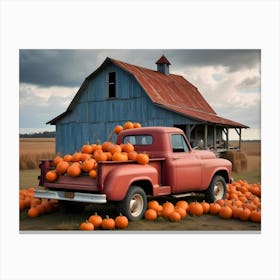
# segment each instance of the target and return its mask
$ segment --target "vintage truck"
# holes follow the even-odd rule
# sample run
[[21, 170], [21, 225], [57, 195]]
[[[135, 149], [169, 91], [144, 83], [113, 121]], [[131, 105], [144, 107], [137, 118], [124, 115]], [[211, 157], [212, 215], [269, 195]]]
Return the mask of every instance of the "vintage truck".
[[117, 144], [129, 142], [134, 145], [136, 152], [146, 152], [149, 156], [149, 163], [145, 165], [138, 164], [134, 161], [130, 160], [122, 162], [114, 161], [98, 162], [98, 170], [96, 180], [86, 176], [81, 176], [74, 178], [67, 176], [61, 176], [54, 182], [47, 182], [44, 175], [52, 166], [52, 160], [43, 160], [40, 165], [39, 186], [45, 187], [35, 191], [35, 197], [57, 199], [63, 207], [84, 206], [88, 203], [100, 203], [115, 202], [122, 214], [127, 216], [130, 221], [142, 219], [147, 207], [147, 198], [161, 196], [181, 196], [193, 193], [204, 193], [206, 201], [212, 202], [226, 197], [226, 183], [231, 182], [231, 162], [225, 159], [217, 158], [214, 153], [208, 150], [194, 150], [190, 145], [183, 131], [173, 127], [143, 127], [124, 130], [118, 134]]

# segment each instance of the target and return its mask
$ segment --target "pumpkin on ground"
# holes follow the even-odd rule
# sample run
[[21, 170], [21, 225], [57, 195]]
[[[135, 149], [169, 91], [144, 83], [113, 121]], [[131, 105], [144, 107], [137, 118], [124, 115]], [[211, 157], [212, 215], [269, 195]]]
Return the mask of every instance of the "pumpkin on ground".
[[115, 218], [115, 227], [118, 229], [123, 229], [127, 228], [129, 222], [128, 221], [127, 217], [125, 216], [123, 216], [120, 212], [120, 215]]
[[203, 209], [202, 205], [198, 202], [197, 201], [195, 202], [191, 202], [189, 205], [188, 211], [190, 215], [195, 216], [201, 216], [203, 213]]
[[181, 215], [179, 214], [180, 213], [174, 210], [175, 211], [171, 212], [168, 216], [168, 219], [173, 222], [177, 222], [181, 220]]
[[102, 220], [102, 224], [101, 225], [102, 229], [107, 230], [111, 230], [115, 229], [115, 221], [112, 217], [111, 219], [108, 215], [105, 216], [107, 217]]
[[100, 228], [102, 223], [102, 217], [97, 214], [97, 212], [95, 212], [95, 214], [90, 216], [88, 219], [89, 222], [93, 224], [95, 229]]
[[147, 209], [144, 214], [145, 219], [149, 221], [152, 221], [156, 219], [157, 218], [157, 214], [156, 210], [152, 209]]
[[93, 231], [94, 229], [94, 225], [88, 221], [84, 221], [86, 222], [82, 222], [80, 225], [80, 230]]

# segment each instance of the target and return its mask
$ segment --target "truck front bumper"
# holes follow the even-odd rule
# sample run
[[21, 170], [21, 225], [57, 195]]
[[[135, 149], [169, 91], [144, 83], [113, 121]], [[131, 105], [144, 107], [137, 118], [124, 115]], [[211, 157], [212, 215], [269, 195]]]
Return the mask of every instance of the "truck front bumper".
[[107, 202], [105, 194], [98, 194], [84, 193], [78, 192], [62, 191], [42, 190], [35, 190], [34, 197], [40, 198], [53, 199], [68, 201], [78, 202], [91, 203], [96, 203], [100, 204], [105, 203]]

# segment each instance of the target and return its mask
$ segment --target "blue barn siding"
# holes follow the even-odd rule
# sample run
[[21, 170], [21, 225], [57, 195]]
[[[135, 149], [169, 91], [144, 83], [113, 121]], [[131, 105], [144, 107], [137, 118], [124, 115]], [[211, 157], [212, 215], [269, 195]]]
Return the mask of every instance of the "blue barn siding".
[[[90, 143], [103, 142], [107, 140], [116, 141], [116, 135], [112, 132], [115, 126], [123, 123], [127, 121], [139, 122], [144, 126], [172, 126], [175, 124], [191, 124], [195, 123], [194, 121], [168, 110], [159, 107], [153, 104], [145, 92], [140, 86], [133, 76], [127, 73], [118, 67], [112, 65], [107, 67], [102, 71], [98, 73], [90, 80], [75, 106], [73, 111], [68, 113], [67, 115], [56, 123], [57, 142], [56, 143], [56, 151], [63, 154], [72, 153], [80, 149], [84, 143]], [[108, 98], [108, 72], [116, 72], [116, 98]]]

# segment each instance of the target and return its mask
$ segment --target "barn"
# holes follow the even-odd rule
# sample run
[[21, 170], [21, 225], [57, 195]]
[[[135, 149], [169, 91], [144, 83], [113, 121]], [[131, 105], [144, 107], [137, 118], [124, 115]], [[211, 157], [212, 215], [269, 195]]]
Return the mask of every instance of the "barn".
[[192, 145], [196, 147], [199, 142], [203, 143], [203, 147], [215, 150], [219, 148], [228, 149], [229, 130], [233, 128], [239, 136], [239, 143], [241, 143], [241, 130], [249, 127], [240, 123], [218, 116], [195, 86], [181, 76], [170, 73], [170, 61], [163, 55], [156, 62], [157, 70], [152, 70], [107, 57], [99, 67], [85, 79], [66, 111], [46, 123], [56, 126], [56, 152], [64, 154], [79, 150], [83, 144], [101, 142], [108, 140], [114, 141], [116, 136], [112, 132], [116, 125], [125, 123], [126, 121], [139, 122], [144, 126], [162, 126], [179, 127], [185, 132]]

